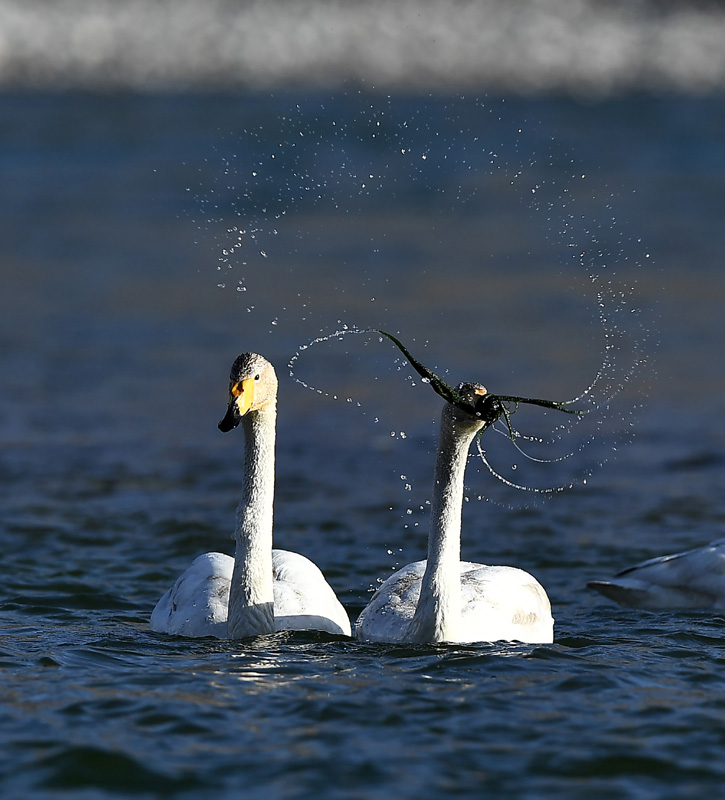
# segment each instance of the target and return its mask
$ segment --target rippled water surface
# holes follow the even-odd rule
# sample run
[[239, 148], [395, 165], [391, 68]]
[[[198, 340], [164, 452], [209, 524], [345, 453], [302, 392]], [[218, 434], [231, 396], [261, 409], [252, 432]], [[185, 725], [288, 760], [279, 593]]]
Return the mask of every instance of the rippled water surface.
[[[725, 439], [722, 369], [725, 229], [725, 104], [721, 97], [631, 97], [584, 105], [570, 100], [368, 95], [353, 91], [332, 94], [164, 95], [7, 94], [0, 99], [0, 367], [1, 383], [0, 786], [4, 797], [440, 797], [675, 798], [716, 796], [725, 777], [723, 617], [710, 612], [646, 614], [623, 610], [588, 592], [584, 584], [643, 558], [695, 545], [723, 535]], [[547, 499], [518, 492], [471, 466], [462, 553], [469, 560], [515, 564], [534, 573], [548, 589], [557, 622], [554, 645], [373, 646], [313, 633], [280, 634], [244, 642], [174, 639], [149, 632], [147, 621], [156, 600], [199, 551], [230, 550], [241, 463], [241, 436], [220, 434], [229, 365], [238, 351], [259, 350], [276, 364], [281, 378], [275, 543], [310, 556], [321, 566], [354, 619], [379, 577], [423, 554], [439, 398], [411, 380], [389, 343], [349, 336], [302, 351], [294, 374], [326, 392], [310, 392], [290, 377], [286, 364], [303, 344], [346, 325], [396, 330], [422, 360], [454, 379], [481, 379], [494, 391], [565, 399], [585, 388], [602, 363], [606, 340], [591, 274], [597, 275], [616, 325], [617, 380], [625, 387], [571, 475], [568, 463], [551, 465], [550, 481], [576, 479], [575, 488]], [[514, 456], [500, 436], [500, 468]]]

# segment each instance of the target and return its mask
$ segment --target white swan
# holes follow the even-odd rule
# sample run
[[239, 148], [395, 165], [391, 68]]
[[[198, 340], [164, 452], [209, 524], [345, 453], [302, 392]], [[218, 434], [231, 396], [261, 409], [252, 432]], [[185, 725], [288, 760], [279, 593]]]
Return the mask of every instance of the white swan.
[[[514, 640], [531, 643], [553, 642], [553, 621], [549, 599], [544, 589], [535, 578], [520, 569], [503, 566], [490, 566], [460, 561], [460, 534], [465, 470], [470, 444], [483, 425], [482, 420], [446, 402], [442, 411], [439, 444], [435, 470], [427, 560], [408, 564], [386, 580], [377, 590], [357, 620], [355, 630], [357, 638], [367, 641], [424, 643]], [[462, 383], [455, 391], [470, 403], [486, 393], [486, 389], [478, 383]]]
[[276, 408], [278, 382], [273, 366], [259, 354], [245, 353], [235, 359], [230, 376], [230, 401], [227, 412], [219, 427], [225, 433], [241, 423], [245, 437], [243, 494], [237, 512], [235, 558], [215, 552], [200, 555], [158, 602], [151, 616], [150, 627], [157, 632], [195, 637], [208, 636], [237, 639], [282, 630], [321, 630], [333, 633], [351, 635], [350, 621], [347, 614], [317, 566], [305, 557], [288, 551], [272, 549], [275, 464]]
[[704, 608], [725, 609], [725, 539], [719, 539], [707, 545], [679, 553], [649, 559], [620, 572], [608, 581], [591, 581], [587, 585], [608, 598], [626, 607], [653, 611], [664, 610]]

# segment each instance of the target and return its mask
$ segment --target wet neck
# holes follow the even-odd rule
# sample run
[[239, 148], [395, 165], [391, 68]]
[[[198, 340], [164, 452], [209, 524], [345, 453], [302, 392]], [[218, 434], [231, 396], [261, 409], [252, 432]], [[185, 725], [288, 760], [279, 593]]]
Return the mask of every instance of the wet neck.
[[460, 535], [465, 471], [469, 447], [480, 426], [465, 418], [450, 405], [446, 405], [443, 410], [435, 471], [426, 569], [422, 579], [420, 598], [409, 631], [409, 640], [424, 642], [457, 641], [461, 614], [460, 557]]
[[235, 562], [230, 590], [228, 620], [228, 635], [232, 639], [274, 632], [274, 602], [272, 560], [273, 505], [274, 499], [276, 409], [249, 413], [242, 420], [245, 441], [244, 450], [244, 473], [242, 498], [237, 511]]

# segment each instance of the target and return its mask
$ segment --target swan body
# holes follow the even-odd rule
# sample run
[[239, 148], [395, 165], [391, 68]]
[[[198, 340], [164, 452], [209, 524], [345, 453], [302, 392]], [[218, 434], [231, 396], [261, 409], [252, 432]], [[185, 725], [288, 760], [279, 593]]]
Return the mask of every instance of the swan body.
[[[551, 615], [548, 599], [541, 585], [528, 573], [520, 569], [503, 566], [489, 566], [468, 562], [460, 562], [461, 600], [460, 631], [455, 641], [463, 642], [515, 640], [525, 642], [549, 642], [553, 640]], [[422, 581], [427, 562], [423, 560], [407, 565], [388, 578], [379, 588], [358, 619], [356, 626], [358, 638], [370, 641], [395, 642], [411, 641], [406, 636], [406, 631], [414, 615], [419, 600]]]
[[[549, 599], [544, 589], [534, 577], [520, 569], [502, 566], [490, 566], [460, 561], [460, 538], [465, 469], [471, 442], [484, 423], [480, 419], [446, 402], [442, 412], [438, 453], [436, 462], [427, 559], [409, 564], [388, 578], [375, 592], [370, 602], [357, 619], [355, 629], [356, 637], [365, 641], [409, 643], [496, 641], [504, 640], [534, 643], [553, 642], [553, 621]], [[464, 397], [486, 394], [485, 388], [479, 384], [465, 383], [456, 389]]]
[[725, 609], [725, 539], [719, 539], [707, 545], [682, 552], [649, 559], [620, 572], [608, 581], [591, 581], [587, 585], [606, 597], [626, 607], [652, 611], [705, 608]]
[[277, 381], [274, 367], [258, 354], [248, 353], [238, 357], [233, 365], [230, 378], [230, 401], [227, 413], [218, 426], [225, 433], [241, 423], [245, 438], [243, 494], [237, 512], [235, 557], [213, 552], [200, 555], [158, 602], [151, 615], [150, 628], [157, 632], [194, 637], [208, 636], [237, 639], [284, 630], [319, 630], [350, 636], [351, 630], [347, 614], [317, 566], [300, 554], [272, 549]]
[[[227, 622], [230, 586], [234, 567], [234, 558], [226, 554], [212, 552], [199, 555], [159, 601], [152, 614], [151, 629], [160, 632], [191, 637], [213, 636], [228, 639]], [[275, 631], [310, 629], [350, 635], [349, 620], [319, 568], [311, 561], [298, 553], [274, 549], [272, 555]]]

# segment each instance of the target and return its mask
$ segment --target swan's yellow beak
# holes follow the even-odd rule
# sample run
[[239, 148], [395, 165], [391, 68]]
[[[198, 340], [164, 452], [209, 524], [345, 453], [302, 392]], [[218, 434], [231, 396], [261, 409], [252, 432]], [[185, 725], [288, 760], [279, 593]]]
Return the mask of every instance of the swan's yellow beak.
[[254, 390], [255, 378], [247, 378], [231, 386], [230, 391], [231, 396], [225, 417], [218, 424], [219, 429], [223, 432], [227, 432], [237, 427], [241, 419], [250, 409], [254, 401]]
[[254, 401], [255, 383], [255, 378], [247, 378], [232, 386], [231, 391], [232, 398], [231, 402], [235, 404], [241, 417], [244, 416], [250, 409]]

